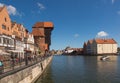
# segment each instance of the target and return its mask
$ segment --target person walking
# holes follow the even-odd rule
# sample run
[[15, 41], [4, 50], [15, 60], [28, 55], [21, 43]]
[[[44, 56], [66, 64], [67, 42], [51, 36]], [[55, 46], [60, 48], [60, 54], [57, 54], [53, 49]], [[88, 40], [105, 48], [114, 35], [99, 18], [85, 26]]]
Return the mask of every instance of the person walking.
[[3, 63], [0, 59], [0, 74], [4, 73], [3, 72]]

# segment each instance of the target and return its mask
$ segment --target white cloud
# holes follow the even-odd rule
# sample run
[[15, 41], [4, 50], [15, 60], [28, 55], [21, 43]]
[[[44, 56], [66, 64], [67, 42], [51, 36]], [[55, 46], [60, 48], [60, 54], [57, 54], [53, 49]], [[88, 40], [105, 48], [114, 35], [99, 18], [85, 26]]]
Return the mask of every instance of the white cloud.
[[0, 2], [0, 7], [3, 7], [5, 5], [1, 3]]
[[41, 10], [45, 9], [45, 6], [42, 4], [38, 2], [37, 4], [38, 6]]
[[117, 11], [117, 14], [120, 15], [120, 11]]
[[[14, 6], [10, 5], [6, 5], [9, 15], [15, 15], [22, 16], [17, 10]], [[0, 2], [0, 7], [2, 7], [6, 4], [1, 3]]]
[[16, 15], [17, 13], [17, 12], [16, 8], [11, 5], [10, 5], [8, 6], [7, 7], [8, 13], [11, 15]]
[[114, 4], [115, 0], [112, 0], [112, 4]]
[[79, 37], [79, 34], [75, 34], [74, 36], [75, 38]]
[[108, 33], [104, 31], [101, 31], [97, 33], [97, 37], [107, 37], [109, 34]]

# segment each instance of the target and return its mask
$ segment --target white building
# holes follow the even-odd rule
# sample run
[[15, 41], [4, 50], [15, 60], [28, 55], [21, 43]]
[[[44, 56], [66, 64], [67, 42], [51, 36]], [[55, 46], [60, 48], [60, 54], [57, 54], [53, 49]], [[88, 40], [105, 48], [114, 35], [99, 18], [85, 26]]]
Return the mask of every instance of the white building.
[[32, 34], [28, 33], [28, 38], [27, 36], [26, 40], [24, 44], [24, 47], [27, 53], [27, 55], [30, 55], [34, 53], [35, 52], [34, 49], [35, 51], [34, 46], [34, 38]]
[[98, 54], [116, 54], [117, 52], [117, 42], [113, 39], [93, 39], [93, 41], [89, 43], [89, 40], [86, 47], [87, 54], [95, 54], [93, 55]]

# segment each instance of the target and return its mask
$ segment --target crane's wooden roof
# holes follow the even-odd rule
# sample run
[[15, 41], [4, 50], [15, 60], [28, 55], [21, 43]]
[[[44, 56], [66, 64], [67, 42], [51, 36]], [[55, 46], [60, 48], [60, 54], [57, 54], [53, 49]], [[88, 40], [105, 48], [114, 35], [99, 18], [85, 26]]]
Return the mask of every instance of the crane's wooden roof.
[[48, 28], [53, 29], [54, 27], [53, 23], [51, 22], [38, 22], [34, 24], [33, 28]]

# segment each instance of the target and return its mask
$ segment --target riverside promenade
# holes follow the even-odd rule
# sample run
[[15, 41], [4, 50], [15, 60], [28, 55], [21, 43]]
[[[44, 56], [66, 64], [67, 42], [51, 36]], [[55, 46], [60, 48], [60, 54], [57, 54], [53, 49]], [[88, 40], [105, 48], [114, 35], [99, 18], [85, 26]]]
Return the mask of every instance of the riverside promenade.
[[46, 68], [49, 63], [50, 65], [51, 59], [52, 61], [52, 56], [46, 56], [42, 57], [39, 57], [29, 60], [26, 62], [27, 61], [22, 61], [22, 62], [15, 64], [11, 64], [13, 65], [7, 68], [3, 66], [0, 71], [2, 71], [0, 75], [0, 83], [32, 83], [32, 82], [34, 83], [37, 79], [43, 72]]

